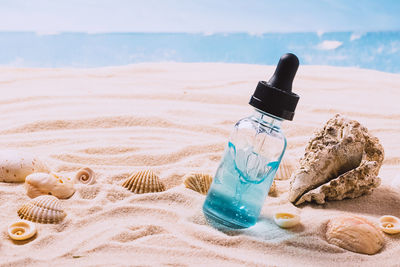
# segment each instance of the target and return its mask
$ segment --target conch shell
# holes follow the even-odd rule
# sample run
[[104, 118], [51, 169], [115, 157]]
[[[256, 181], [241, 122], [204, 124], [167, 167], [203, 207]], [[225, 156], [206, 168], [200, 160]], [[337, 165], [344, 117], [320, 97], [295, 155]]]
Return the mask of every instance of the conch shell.
[[8, 228], [8, 235], [9, 235], [11, 239], [19, 241], [26, 240], [32, 237], [36, 234], [37, 230], [36, 225], [33, 223], [29, 221], [23, 220], [19, 220], [19, 221], [12, 223]]
[[46, 174], [48, 173], [34, 173], [27, 176], [25, 182], [25, 186], [28, 197], [34, 198], [40, 195], [52, 195], [58, 198], [63, 199], [68, 198], [74, 194], [75, 190], [73, 181], [69, 178], [61, 177], [54, 173]]
[[57, 223], [64, 219], [66, 215], [64, 211], [60, 200], [53, 196], [47, 195], [43, 195], [35, 198], [20, 207], [18, 214], [21, 219], [27, 220], [40, 223]]
[[160, 192], [165, 191], [165, 185], [161, 182], [159, 178], [153, 171], [149, 170], [144, 170], [146, 171], [140, 171], [130, 176], [122, 185], [122, 186], [126, 188], [132, 192], [138, 194], [147, 193]]
[[79, 169], [75, 176], [75, 180], [83, 184], [91, 185], [91, 184], [95, 183], [95, 175], [94, 171], [91, 168], [87, 167], [86, 167]]
[[338, 114], [327, 122], [323, 128], [315, 133], [313, 138], [309, 142], [305, 150], [305, 155], [300, 161], [300, 167], [292, 174], [289, 195], [289, 200], [297, 205], [306, 201], [311, 202], [313, 200], [319, 204], [325, 203], [325, 200], [341, 200], [345, 198], [355, 198], [368, 193], [380, 185], [380, 178], [377, 177], [384, 158], [384, 150], [378, 139], [370, 134], [366, 128], [362, 126], [359, 122], [345, 118]]
[[46, 163], [42, 161], [34, 155], [24, 152], [15, 151], [11, 150], [4, 150], [0, 152], [0, 182], [24, 182], [26, 177], [27, 176], [35, 172], [43, 172], [47, 173], [51, 171], [50, 170]]
[[197, 173], [193, 173], [188, 175], [185, 179], [184, 183], [186, 187], [190, 189], [200, 193], [206, 195], [208, 191], [213, 180], [212, 176], [208, 174]]
[[380, 227], [383, 232], [390, 234], [395, 234], [400, 233], [400, 219], [394, 216], [389, 215], [385, 215], [385, 216], [380, 217], [379, 221], [380, 223]]
[[369, 254], [371, 255], [376, 253], [383, 247], [384, 243], [383, 235], [379, 228], [371, 222], [364, 218], [353, 216], [342, 216], [330, 220], [327, 225], [326, 238], [329, 243], [333, 244], [345, 249], [358, 253]]

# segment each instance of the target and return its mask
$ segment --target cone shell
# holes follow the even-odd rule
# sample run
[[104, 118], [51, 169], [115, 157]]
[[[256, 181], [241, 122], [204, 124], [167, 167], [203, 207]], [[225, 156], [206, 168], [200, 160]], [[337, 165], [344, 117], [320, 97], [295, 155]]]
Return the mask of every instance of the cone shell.
[[130, 177], [121, 185], [134, 193], [139, 194], [145, 193], [160, 192], [165, 191], [165, 185], [161, 182], [159, 178], [153, 171], [149, 170], [144, 170], [146, 171], [140, 171], [130, 176]]
[[371, 255], [376, 253], [383, 247], [384, 243], [383, 235], [379, 228], [376, 225], [364, 218], [355, 216], [340, 216], [329, 221], [327, 225], [326, 238], [328, 242], [350, 251]]
[[197, 173], [194, 173], [187, 175], [185, 180], [184, 183], [186, 187], [190, 189], [205, 195], [207, 194], [213, 179], [212, 175], [207, 174]]
[[385, 216], [380, 217], [379, 221], [380, 223], [380, 229], [384, 232], [390, 234], [396, 234], [400, 233], [400, 219], [394, 216], [389, 215], [385, 215]]
[[288, 180], [291, 176], [295, 169], [295, 164], [294, 160], [284, 158], [280, 164], [274, 179], [279, 180]]
[[79, 169], [75, 176], [75, 181], [79, 182], [80, 183], [90, 185], [94, 183], [95, 183], [95, 175], [94, 171], [91, 168], [87, 167], [86, 167]]
[[24, 220], [19, 220], [19, 221], [12, 223], [8, 228], [8, 235], [9, 235], [11, 239], [20, 241], [29, 239], [35, 235], [37, 231], [36, 226], [34, 223]]
[[66, 215], [62, 207], [61, 201], [53, 196], [47, 195], [43, 195], [35, 198], [23, 205], [21, 207], [18, 211], [18, 214], [21, 219], [27, 220], [40, 223], [57, 223], [63, 220]]

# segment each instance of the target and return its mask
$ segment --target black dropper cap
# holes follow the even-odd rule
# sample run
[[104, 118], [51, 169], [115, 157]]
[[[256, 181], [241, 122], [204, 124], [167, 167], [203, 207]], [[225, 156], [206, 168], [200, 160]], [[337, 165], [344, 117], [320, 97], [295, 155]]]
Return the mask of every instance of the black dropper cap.
[[292, 92], [292, 83], [299, 65], [299, 60], [294, 54], [288, 53], [281, 57], [274, 73], [268, 82], [264, 81], [260, 81], [257, 86], [253, 95], [250, 100], [249, 104], [262, 111], [286, 120], [292, 120], [294, 116], [296, 107], [299, 100], [299, 96]]

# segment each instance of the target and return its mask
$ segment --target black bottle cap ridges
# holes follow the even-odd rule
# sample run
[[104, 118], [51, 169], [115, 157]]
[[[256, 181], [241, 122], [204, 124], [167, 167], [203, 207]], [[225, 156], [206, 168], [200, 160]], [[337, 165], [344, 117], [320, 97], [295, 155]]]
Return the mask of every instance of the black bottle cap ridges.
[[287, 53], [281, 57], [274, 73], [268, 82], [264, 81], [260, 81], [257, 86], [253, 95], [250, 100], [249, 104], [262, 111], [285, 120], [292, 120], [294, 116], [296, 107], [299, 100], [299, 96], [292, 92], [292, 84], [299, 65], [299, 60], [293, 53]]

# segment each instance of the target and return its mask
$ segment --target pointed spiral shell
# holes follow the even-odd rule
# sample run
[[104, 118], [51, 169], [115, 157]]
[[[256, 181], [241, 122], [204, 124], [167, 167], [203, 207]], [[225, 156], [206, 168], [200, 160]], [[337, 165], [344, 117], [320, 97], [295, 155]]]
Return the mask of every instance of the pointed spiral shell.
[[22, 219], [40, 223], [57, 223], [63, 220], [66, 215], [62, 207], [61, 201], [55, 197], [50, 195], [42, 195], [33, 199], [21, 206], [18, 212], [19, 217]]
[[140, 171], [133, 174], [128, 178], [125, 181], [122, 185], [122, 186], [126, 188], [132, 192], [138, 194], [147, 193], [160, 192], [165, 191], [165, 185], [161, 182], [159, 178], [153, 171], [149, 170], [143, 170], [145, 171]]
[[9, 235], [11, 239], [20, 241], [29, 239], [35, 235], [37, 231], [36, 226], [34, 223], [24, 220], [20, 220], [16, 222], [15, 222], [8, 226], [8, 235]]
[[95, 175], [94, 171], [91, 168], [87, 167], [86, 167], [79, 169], [75, 176], [75, 180], [83, 184], [85, 184], [90, 185], [95, 183]]
[[208, 174], [198, 173], [194, 173], [187, 175], [185, 180], [184, 181], [185, 187], [205, 195], [207, 194], [211, 184], [213, 180], [212, 176]]

